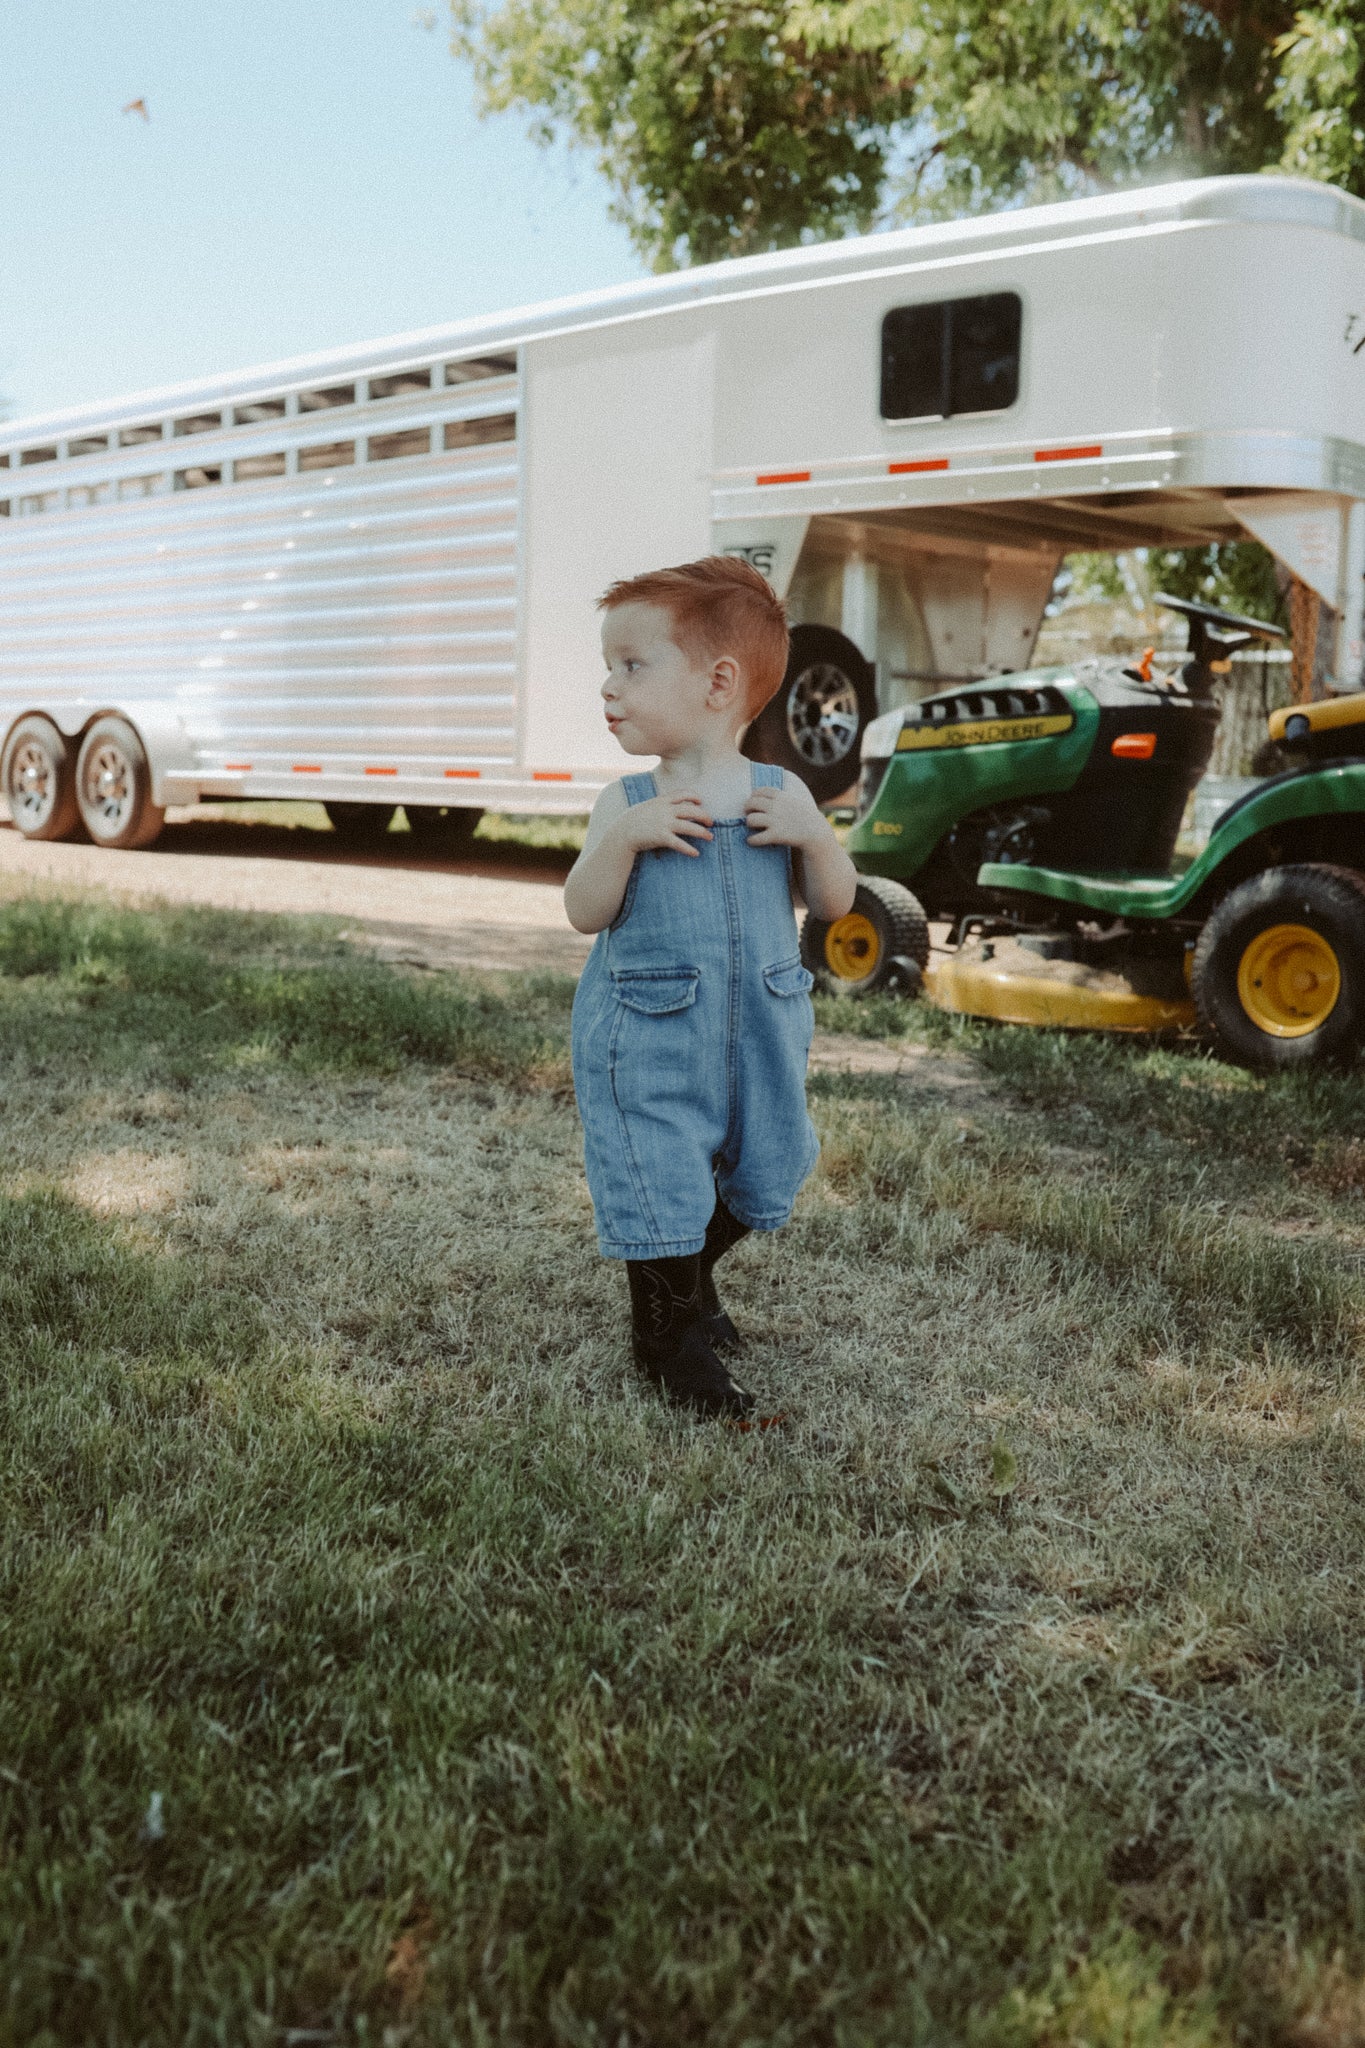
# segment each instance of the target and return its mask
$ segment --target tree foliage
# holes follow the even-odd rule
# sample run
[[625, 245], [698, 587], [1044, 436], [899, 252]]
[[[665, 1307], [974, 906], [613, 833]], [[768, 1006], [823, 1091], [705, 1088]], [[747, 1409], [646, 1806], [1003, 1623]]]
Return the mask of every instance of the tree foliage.
[[530, 111], [543, 139], [562, 132], [590, 150], [615, 191], [614, 211], [656, 267], [715, 260], [869, 227], [877, 210], [893, 136], [912, 103], [909, 88], [887, 80], [876, 45], [866, 40], [854, 51], [828, 35], [817, 50], [787, 31], [784, 1], [661, 0], [454, 0], [455, 49], [471, 61], [487, 108]]

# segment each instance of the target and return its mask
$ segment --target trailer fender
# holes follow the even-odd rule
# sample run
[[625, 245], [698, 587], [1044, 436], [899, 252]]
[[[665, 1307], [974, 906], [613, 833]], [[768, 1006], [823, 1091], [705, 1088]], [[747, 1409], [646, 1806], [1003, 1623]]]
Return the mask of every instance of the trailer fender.
[[91, 715], [116, 715], [124, 718], [134, 727], [146, 752], [152, 776], [152, 801], [159, 806], [196, 801], [200, 779], [194, 759], [192, 741], [182, 721], [170, 706], [150, 700], [129, 700], [121, 703], [100, 705]]

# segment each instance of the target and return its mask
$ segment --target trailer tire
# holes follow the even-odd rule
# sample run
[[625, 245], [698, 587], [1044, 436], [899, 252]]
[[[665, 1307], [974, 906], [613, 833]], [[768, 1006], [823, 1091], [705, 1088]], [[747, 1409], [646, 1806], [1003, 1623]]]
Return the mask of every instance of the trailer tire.
[[384, 839], [396, 814], [397, 805], [344, 802], [324, 802], [324, 809], [334, 832], [348, 845], [359, 847], [376, 845]]
[[1271, 868], [1233, 888], [1207, 920], [1195, 951], [1190, 982], [1201, 1022], [1221, 1054], [1237, 1064], [1259, 1071], [1281, 1071], [1316, 1065], [1346, 1065], [1357, 1059], [1365, 1042], [1365, 874], [1324, 863]]
[[404, 805], [410, 833], [416, 846], [423, 852], [436, 856], [454, 857], [467, 852], [484, 811], [478, 807], [423, 805]]
[[153, 802], [151, 769], [142, 742], [130, 723], [119, 716], [97, 718], [84, 734], [76, 764], [75, 793], [82, 823], [95, 845], [116, 850], [136, 850], [152, 845], [164, 826], [165, 810]]
[[930, 950], [929, 926], [918, 899], [902, 885], [884, 878], [860, 876], [852, 910], [843, 918], [826, 922], [808, 913], [803, 923], [800, 945], [802, 960], [824, 992], [857, 998], [896, 989], [918, 995]]
[[846, 635], [826, 626], [803, 624], [792, 629], [788, 664], [779, 690], [749, 726], [742, 749], [750, 758], [789, 769], [804, 781], [818, 803], [830, 803], [849, 790], [858, 778], [863, 732], [877, 712], [874, 669]]
[[33, 714], [18, 720], [7, 738], [0, 763], [0, 782], [13, 824], [24, 837], [40, 842], [67, 839], [77, 832], [81, 822], [76, 796], [74, 750], [55, 725], [43, 715]]

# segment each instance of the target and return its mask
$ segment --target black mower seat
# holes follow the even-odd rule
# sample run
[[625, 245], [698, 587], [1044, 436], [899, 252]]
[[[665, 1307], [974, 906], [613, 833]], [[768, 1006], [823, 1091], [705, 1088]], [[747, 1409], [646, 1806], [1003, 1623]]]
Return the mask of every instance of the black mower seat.
[[1270, 715], [1267, 726], [1270, 740], [1292, 745], [1354, 727], [1365, 727], [1365, 693], [1354, 693], [1312, 703], [1282, 707]]

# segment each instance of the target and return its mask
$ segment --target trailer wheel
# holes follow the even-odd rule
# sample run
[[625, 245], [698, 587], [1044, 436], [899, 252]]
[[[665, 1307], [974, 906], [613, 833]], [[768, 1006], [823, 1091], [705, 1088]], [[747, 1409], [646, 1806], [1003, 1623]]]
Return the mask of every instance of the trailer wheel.
[[788, 768], [803, 779], [819, 803], [832, 802], [857, 781], [863, 731], [876, 714], [875, 673], [851, 640], [833, 628], [802, 624], [792, 630], [788, 665], [780, 689], [751, 724], [743, 748], [750, 758]]
[[424, 853], [453, 857], [467, 851], [484, 811], [475, 807], [404, 805], [405, 812], [410, 832], [417, 847]]
[[52, 841], [68, 838], [77, 830], [81, 819], [76, 797], [73, 749], [49, 719], [37, 714], [20, 719], [8, 736], [0, 766], [0, 781], [15, 828], [29, 840]]
[[348, 844], [354, 846], [368, 846], [376, 844], [385, 837], [396, 814], [397, 806], [356, 802], [325, 802], [324, 808], [333, 830]]
[[1269, 869], [1231, 890], [1206, 923], [1195, 952], [1190, 982], [1201, 1020], [1222, 1054], [1242, 1066], [1267, 1071], [1353, 1062], [1365, 1042], [1365, 874], [1323, 864], [1306, 864]]
[[930, 950], [928, 921], [916, 897], [900, 884], [879, 877], [861, 877], [852, 909], [845, 917], [826, 923], [807, 913], [801, 933], [801, 958], [820, 988], [830, 993], [859, 997], [900, 987], [906, 993], [917, 995]]
[[164, 826], [165, 809], [153, 803], [151, 771], [142, 742], [133, 727], [123, 718], [112, 716], [96, 719], [84, 736], [76, 764], [75, 791], [81, 819], [95, 844], [114, 849], [137, 849], [152, 845]]

